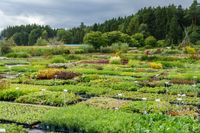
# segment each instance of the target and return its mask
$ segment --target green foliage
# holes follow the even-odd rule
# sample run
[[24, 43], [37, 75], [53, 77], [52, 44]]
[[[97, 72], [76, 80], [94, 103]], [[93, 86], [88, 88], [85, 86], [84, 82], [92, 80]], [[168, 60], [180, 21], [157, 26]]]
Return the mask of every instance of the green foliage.
[[0, 80], [0, 90], [7, 89], [10, 87], [10, 82], [6, 80]]
[[110, 46], [114, 43], [119, 43], [120, 42], [125, 43], [129, 43], [131, 40], [130, 36], [119, 31], [113, 31], [111, 32], [107, 32], [102, 35], [105, 37], [108, 47], [109, 46]]
[[19, 53], [27, 53], [31, 56], [41, 56], [56, 55], [60, 55], [69, 54], [70, 52], [69, 48], [64, 46], [62, 46], [58, 45], [60, 46], [55, 46], [41, 47], [43, 46], [39, 47], [37, 46], [21, 47], [17, 47], [13, 48], [13, 52], [18, 54]]
[[13, 124], [0, 124], [0, 128], [3, 129], [7, 130], [6, 131], [5, 133], [20, 133], [18, 132], [22, 133], [26, 133], [26, 129], [21, 126]]
[[16, 88], [13, 88], [1, 90], [0, 95], [0, 100], [5, 101], [13, 101], [20, 97], [21, 96], [25, 95], [29, 93], [32, 93], [38, 91], [38, 89], [36, 88], [31, 89], [23, 88], [19, 88], [19, 90], [16, 86]]
[[144, 46], [144, 35], [141, 33], [134, 33], [136, 34], [132, 35], [132, 39], [134, 39], [131, 41], [135, 41], [133, 40], [138, 41], [136, 42], [135, 43], [139, 42], [137, 43], [139, 44], [135, 46], [139, 46], [138, 45], [140, 46]]
[[8, 57], [13, 58], [27, 58], [31, 56], [26, 52], [12, 52], [5, 55]]
[[28, 46], [26, 45], [31, 45], [35, 44], [35, 43], [39, 37], [42, 37], [42, 39], [46, 39], [51, 38], [55, 36], [55, 32], [51, 27], [47, 26], [43, 26], [32, 24], [34, 25], [26, 25], [14, 26], [10, 26], [3, 30], [1, 35], [7, 39], [8, 39], [12, 38], [17, 45], [23, 45]]
[[132, 37], [130, 46], [132, 47], [136, 47], [140, 46], [139, 41], [134, 38], [133, 39]]
[[37, 29], [32, 30], [29, 35], [29, 40], [28, 44], [30, 45], [34, 45], [38, 39], [41, 35], [41, 29], [37, 28]]
[[118, 56], [113, 56], [115, 57], [111, 57], [109, 61], [111, 64], [121, 64], [121, 58]]
[[136, 102], [131, 102], [128, 104], [123, 106], [121, 109], [127, 112], [140, 113], [144, 113], [144, 111], [147, 111], [147, 113], [165, 113], [173, 108], [171, 106], [169, 103], [164, 102], [148, 101], [147, 102], [143, 101], [134, 101]]
[[100, 47], [100, 52], [103, 53], [112, 53], [113, 51], [112, 47], [110, 46], [106, 46], [108, 47]]
[[80, 97], [75, 95], [76, 94], [70, 93], [65, 94], [65, 92], [56, 92], [44, 91], [40, 91], [42, 92], [37, 92], [22, 96], [15, 100], [16, 102], [21, 103], [26, 103], [35, 104], [46, 105], [57, 106], [61, 106], [69, 104], [75, 103], [80, 100]]
[[95, 49], [99, 49], [101, 46], [105, 46], [106, 44], [105, 45], [105, 41], [104, 37], [103, 37], [101, 32], [93, 32], [86, 34], [86, 36], [84, 38], [84, 42], [85, 44], [89, 44], [93, 46]]
[[164, 40], [158, 40], [157, 43], [157, 47], [165, 47], [166, 45], [166, 41]]
[[[0, 102], [0, 119], [3, 120], [7, 120], [16, 122], [20, 123], [29, 124], [33, 124], [40, 121], [42, 116], [49, 110], [53, 110], [54, 108], [38, 106], [26, 105], [22, 105], [14, 103], [12, 103]], [[0, 126], [1, 128], [1, 124]], [[18, 133], [17, 131], [16, 133]]]
[[191, 42], [195, 44], [196, 42], [200, 40], [200, 27], [199, 30], [197, 30], [193, 31], [190, 35], [190, 38]]
[[199, 92], [200, 94], [200, 88], [199, 90], [198, 86], [194, 87], [190, 85], [172, 85], [174, 86], [170, 86], [168, 89], [168, 93], [175, 95], [180, 94], [186, 94], [188, 96], [196, 96]]
[[66, 59], [62, 56], [56, 56], [52, 58], [51, 63], [65, 63], [66, 61]]
[[49, 45], [54, 46], [63, 46], [64, 44], [64, 42], [60, 40], [57, 40], [57, 38], [53, 38], [49, 39]]
[[95, 51], [94, 46], [85, 44], [81, 45], [80, 47], [83, 51], [85, 53], [90, 53]]
[[140, 24], [138, 18], [138, 16], [133, 16], [130, 21], [128, 25], [126, 33], [127, 31], [128, 34], [132, 34], [137, 32], [138, 30], [138, 28]]
[[127, 43], [113, 43], [111, 47], [112, 51], [117, 53], [118, 52], [126, 53], [128, 51], [129, 47]]
[[[48, 112], [43, 118], [43, 119], [42, 123], [50, 125], [52, 125], [60, 127], [65, 127], [69, 129], [80, 129], [86, 132], [91, 133], [105, 133], [128, 132], [146, 132], [147, 130], [150, 132], [163, 132], [167, 131], [172, 132], [179, 132], [177, 131], [184, 132], [196, 132], [200, 131], [198, 122], [193, 119], [194, 118], [186, 117], [182, 117], [184, 118], [178, 117], [174, 118], [170, 116], [161, 115], [157, 114], [143, 115], [127, 113], [119, 111], [107, 110], [97, 108], [83, 105], [75, 105], [77, 106], [72, 106], [65, 109], [65, 108], [58, 110]], [[183, 125], [185, 125], [184, 127], [183, 129]], [[65, 120], [67, 119], [68, 121]]]
[[40, 36], [40, 39], [39, 37], [35, 45], [40, 46], [44, 46], [48, 45], [48, 41], [44, 39], [43, 40]]
[[156, 45], [157, 41], [155, 37], [151, 36], [150, 36], [146, 38], [145, 41], [145, 46], [156, 47], [157, 45], [157, 43]]
[[186, 47], [185, 48], [185, 52], [188, 54], [196, 54], [197, 53], [195, 48], [193, 48], [189, 46], [188, 46]]
[[12, 52], [11, 46], [13, 45], [9, 42], [11, 41], [4, 40], [0, 42], [0, 54], [3, 55], [7, 54], [11, 52]]
[[139, 91], [139, 92], [148, 93], [165, 93], [166, 91], [167, 90], [163, 87], [153, 87], [155, 88], [147, 87], [142, 87], [144, 88], [140, 88]]

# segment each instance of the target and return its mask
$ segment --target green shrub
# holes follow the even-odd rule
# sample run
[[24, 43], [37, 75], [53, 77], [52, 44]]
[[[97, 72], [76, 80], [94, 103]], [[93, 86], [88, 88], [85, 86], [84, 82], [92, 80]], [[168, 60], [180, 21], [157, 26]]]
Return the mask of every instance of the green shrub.
[[197, 53], [195, 48], [193, 48], [189, 46], [188, 46], [186, 47], [185, 48], [185, 52], [188, 54], [196, 54]]
[[26, 95], [26, 94], [38, 91], [38, 89], [24, 89], [18, 88], [20, 89], [13, 88], [11, 89], [2, 90], [0, 93], [0, 100], [5, 101], [13, 101], [21, 96]]
[[35, 45], [40, 46], [45, 46], [49, 44], [47, 40], [40, 38], [39, 37]]
[[1, 45], [1, 54], [4, 55], [11, 52], [12, 51], [11, 47], [7, 45], [3, 45], [2, 47]]
[[84, 44], [79, 47], [83, 50], [84, 53], [88, 53], [95, 52], [95, 50], [93, 46], [91, 45]]
[[112, 47], [108, 46], [106, 47], [100, 47], [100, 52], [103, 53], [112, 53], [113, 52]]
[[198, 42], [197, 40], [195, 44], [199, 46], [200, 44], [200, 39]]
[[25, 52], [24, 52], [13, 52], [8, 54], [5, 56], [12, 58], [27, 58], [31, 56], [27, 53]]
[[115, 57], [111, 57], [109, 61], [111, 64], [121, 64], [121, 58], [118, 56], [113, 56]]
[[[141, 33], [134, 33], [136, 34], [132, 35], [132, 39], [134, 39], [131, 41], [135, 41], [136, 44], [136, 45], [141, 47], [142, 46], [144, 45], [144, 35]], [[136, 41], [134, 40], [138, 40]]]
[[0, 42], [0, 54], [3, 55], [7, 54], [11, 52], [12, 52], [12, 50], [11, 46], [15, 46], [16, 44], [12, 41], [14, 40], [10, 39], [8, 40], [4, 40]]
[[162, 69], [163, 67], [161, 63], [157, 63], [153, 62], [149, 64], [151, 68], [156, 69]]
[[150, 36], [146, 38], [145, 41], [145, 46], [157, 47], [156, 46], [157, 41], [155, 37], [151, 36]]
[[92, 32], [88, 33], [84, 36], [84, 40], [83, 38], [85, 44], [88, 44], [93, 46], [96, 50], [100, 48], [101, 46], [105, 46], [105, 39], [102, 35], [102, 33], [97, 31], [98, 32]]
[[65, 63], [66, 61], [64, 57], [62, 56], [56, 56], [52, 58], [51, 63]]
[[115, 52], [121, 52], [126, 53], [128, 51], [129, 47], [127, 43], [113, 43], [111, 47], [112, 51]]
[[136, 47], [140, 46], [138, 40], [137, 41], [134, 37], [133, 39], [132, 37], [130, 46], [132, 47]]
[[10, 82], [6, 80], [0, 80], [0, 90], [7, 89], [10, 87]]
[[166, 45], [166, 44], [165, 40], [158, 40], [157, 43], [157, 47], [165, 47]]

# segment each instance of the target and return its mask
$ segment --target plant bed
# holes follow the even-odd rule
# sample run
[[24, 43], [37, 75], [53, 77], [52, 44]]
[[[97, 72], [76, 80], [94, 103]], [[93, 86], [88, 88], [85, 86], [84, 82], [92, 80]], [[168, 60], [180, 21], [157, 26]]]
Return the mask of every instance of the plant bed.
[[101, 59], [103, 60], [90, 60], [86, 61], [88, 60], [84, 61], [81, 61], [78, 63], [83, 64], [109, 64], [109, 60]]
[[12, 122], [29, 126], [38, 122], [41, 120], [42, 115], [44, 115], [47, 111], [55, 109], [56, 108], [44, 107], [40, 106], [26, 105], [22, 105], [15, 103], [0, 102], [0, 120], [6, 122], [6, 121], [11, 123]]
[[54, 92], [46, 91], [43, 91], [39, 92], [33, 93], [26, 95], [22, 96], [15, 100], [16, 102], [21, 103], [37, 104], [42, 105], [59, 106], [69, 105], [70, 104], [74, 104], [81, 101], [81, 97], [74, 95], [76, 94], [71, 93], [63, 94], [66, 92]]
[[[105, 133], [128, 132], [137, 132], [139, 131], [144, 132], [148, 130], [150, 132], [156, 131], [160, 132], [164, 132], [167, 130], [171, 132], [198, 132], [200, 131], [200, 127], [198, 121], [191, 117], [173, 117], [164, 115], [156, 114], [143, 115], [139, 114], [133, 114], [119, 111], [107, 110], [89, 106], [83, 105], [75, 105], [77, 106], [72, 106], [55, 111], [51, 111], [49, 112], [43, 117], [42, 124], [47, 125], [49, 125], [65, 129], [74, 129], [76, 132], [78, 129], [87, 133]], [[183, 127], [184, 124], [184, 129]], [[139, 129], [137, 128], [140, 127]]]

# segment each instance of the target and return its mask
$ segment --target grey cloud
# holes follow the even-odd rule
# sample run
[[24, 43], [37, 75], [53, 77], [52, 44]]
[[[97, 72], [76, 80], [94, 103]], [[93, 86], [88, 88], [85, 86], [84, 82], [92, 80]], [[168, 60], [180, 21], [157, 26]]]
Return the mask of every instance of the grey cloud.
[[96, 22], [102, 22], [107, 19], [114, 17], [129, 15], [146, 6], [162, 6], [171, 4], [180, 5], [180, 4], [184, 7], [188, 7], [192, 2], [192, 0], [1, 0], [0, 5], [0, 18], [5, 18], [0, 23], [0, 29], [1, 29], [9, 25], [15, 25], [31, 23], [47, 24], [52, 26], [56, 28], [60, 27], [67, 28], [78, 26], [82, 21], [88, 25], [92, 24]]

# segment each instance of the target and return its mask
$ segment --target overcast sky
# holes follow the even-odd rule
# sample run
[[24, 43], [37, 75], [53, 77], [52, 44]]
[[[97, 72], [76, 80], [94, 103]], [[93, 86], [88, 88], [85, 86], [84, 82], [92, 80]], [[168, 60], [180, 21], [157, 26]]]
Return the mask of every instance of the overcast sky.
[[132, 14], [136, 12], [141, 8], [148, 6], [158, 6], [158, 5], [162, 6], [171, 4], [180, 5], [180, 4], [184, 7], [188, 7], [192, 2], [192, 0], [0, 0], [0, 30], [1, 30], [9, 25], [13, 25], [30, 24], [35, 23], [45, 25], [49, 25], [55, 28], [70, 28], [78, 25], [83, 21], [86, 25], [90, 25], [96, 22], [102, 22], [107, 19], [120, 16], [127, 16]]

